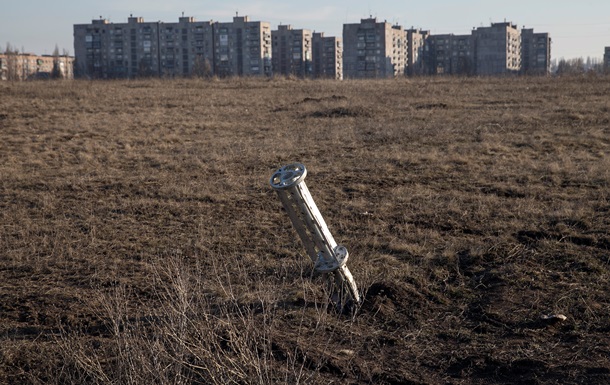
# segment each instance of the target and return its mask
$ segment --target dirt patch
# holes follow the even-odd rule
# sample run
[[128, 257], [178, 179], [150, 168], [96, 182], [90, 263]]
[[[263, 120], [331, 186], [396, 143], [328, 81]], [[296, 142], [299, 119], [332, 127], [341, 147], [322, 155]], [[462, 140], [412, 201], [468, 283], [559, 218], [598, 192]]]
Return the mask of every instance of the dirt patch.
[[372, 112], [364, 108], [352, 107], [337, 107], [333, 108], [310, 112], [307, 116], [317, 118], [335, 118], [358, 117], [364, 117], [369, 118], [373, 116]]
[[297, 104], [310, 103], [331, 102], [345, 100], [347, 100], [347, 97], [340, 95], [330, 95], [332, 96], [324, 97], [307, 97], [300, 101], [294, 103]]
[[444, 103], [427, 103], [423, 104], [417, 104], [415, 105], [415, 109], [422, 110], [443, 109], [447, 109], [448, 108], [448, 104]]

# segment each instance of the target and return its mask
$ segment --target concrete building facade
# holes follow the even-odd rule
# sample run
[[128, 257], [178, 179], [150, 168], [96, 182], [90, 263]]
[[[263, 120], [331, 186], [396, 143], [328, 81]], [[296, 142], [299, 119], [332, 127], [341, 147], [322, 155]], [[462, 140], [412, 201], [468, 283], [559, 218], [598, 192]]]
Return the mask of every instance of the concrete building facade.
[[335, 37], [325, 37], [323, 33], [313, 33], [312, 40], [313, 75], [313, 76], [317, 78], [343, 79], [343, 52], [342, 39]]
[[235, 17], [232, 23], [221, 23], [210, 21], [197, 22], [194, 18], [182, 16], [177, 23], [146, 22], [140, 17], [129, 17], [127, 23], [111, 23], [104, 19], [93, 20], [91, 24], [74, 24], [74, 43], [77, 75], [95, 78], [131, 78], [141, 76], [200, 76], [217, 75], [221, 76], [270, 74], [271, 69], [270, 60], [271, 53], [270, 24], [263, 22], [252, 22], [246, 17]]
[[427, 38], [424, 49], [424, 61], [427, 75], [439, 75], [450, 74], [450, 68], [449, 59], [451, 56], [450, 51], [452, 34], [441, 34], [439, 35], [432, 35]]
[[384, 78], [393, 77], [405, 74], [407, 61], [407, 35], [401, 26], [395, 25], [385, 22], [377, 22], [376, 17], [375, 18], [361, 19], [360, 23], [348, 24], [343, 24], [343, 39], [344, 45], [343, 68], [345, 78]]
[[272, 31], [272, 66], [274, 75], [294, 76], [303, 77], [311, 77], [313, 73], [312, 51], [313, 47], [312, 42], [312, 34], [311, 30], [305, 29], [293, 29], [291, 25], [279, 25], [277, 30]]
[[[213, 57], [213, 25], [212, 21], [198, 22], [192, 17], [179, 17], [178, 23], [151, 23], [143, 26], [144, 35], [135, 34], [138, 45], [134, 51], [133, 44], [130, 51], [132, 67], [130, 73], [130, 77], [141, 75], [148, 76], [171, 76], [211, 75], [210, 63]], [[130, 29], [130, 38], [133, 43], [133, 33]], [[158, 33], [155, 40], [154, 32]], [[140, 45], [139, 39], [143, 39]]]
[[551, 39], [548, 33], [535, 33], [533, 29], [527, 29], [523, 28], [521, 31], [521, 46], [522, 66], [521, 73], [527, 75], [546, 75], [550, 73], [551, 43]]
[[444, 34], [442, 35], [431, 35], [426, 39], [424, 49], [424, 55], [425, 73], [429, 75], [471, 75], [475, 74], [475, 53], [474, 40], [472, 35], [462, 35]]
[[[211, 35], [211, 28], [210, 23], [193, 23], [193, 19], [188, 17], [181, 17], [178, 23], [146, 22], [140, 17], [129, 17], [127, 23], [111, 23], [105, 19], [93, 20], [91, 24], [84, 24], [74, 25], [74, 45], [76, 61], [75, 73], [80, 76], [95, 78], [119, 78], [143, 76], [168, 76], [181, 75], [189, 72], [193, 65], [190, 61], [191, 52], [189, 45], [189, 37], [194, 34], [189, 27], [197, 28], [206, 35], [201, 38], [209, 41]], [[204, 55], [211, 58], [209, 49]]]
[[430, 35], [430, 31], [424, 31], [412, 28], [407, 30], [406, 31], [407, 50], [406, 61], [406, 74], [409, 76], [417, 76], [426, 74], [426, 70], [424, 58], [425, 44]]
[[[408, 42], [407, 71], [408, 76], [425, 75], [478, 75], [483, 76], [517, 74], [537, 75], [550, 73], [551, 51], [551, 39], [548, 33], [536, 33], [531, 29], [518, 30], [515, 24], [504, 22], [502, 23], [493, 23], [488, 27], [481, 27], [473, 30], [470, 35], [456, 35], [452, 34], [434, 35], [414, 29], [406, 30]], [[415, 52], [416, 48], [421, 50], [419, 56]]]
[[265, 75], [270, 76], [272, 72], [272, 39], [270, 22], [251, 21], [247, 16], [241, 17], [235, 16], [232, 23], [214, 23], [214, 73], [220, 76], [254, 76]]
[[475, 66], [477, 75], [499, 75], [516, 74], [521, 71], [521, 34], [517, 26], [509, 22], [504, 22], [500, 23], [492, 23], [490, 27], [480, 27], [473, 31], [474, 43], [474, 54], [476, 59]]
[[531, 29], [519, 30], [511, 22], [493, 23], [488, 27], [475, 28], [470, 35], [432, 35], [427, 31], [412, 28], [405, 31], [401, 26], [379, 21], [375, 18], [362, 19], [357, 23], [343, 25], [343, 39], [331, 37], [305, 29], [294, 29], [289, 25], [281, 25], [273, 32], [268, 22], [252, 21], [246, 16], [235, 16], [232, 22], [197, 21], [193, 18], [182, 16], [177, 23], [145, 22], [141, 17], [129, 17], [127, 23], [111, 23], [104, 19], [94, 20], [89, 24], [74, 24], [75, 71], [77, 75], [95, 78], [116, 78], [144, 76], [269, 76], [273, 74], [304, 77], [349, 78], [383, 78], [407, 75], [472, 75], [549, 74], [551, 41], [548, 33], [536, 33]]
[[475, 65], [476, 56], [475, 55], [475, 50], [474, 39], [472, 35], [453, 35], [451, 41], [452, 46], [451, 51], [451, 57], [450, 66], [452, 74], [461, 75], [474, 75], [476, 70]]
[[74, 75], [73, 70], [74, 57], [63, 55], [45, 55], [41, 56], [32, 54], [26, 54], [15, 53], [13, 54], [0, 54], [0, 80], [13, 80], [18, 81], [34, 79], [48, 79], [52, 78], [69, 79], [73, 79]]

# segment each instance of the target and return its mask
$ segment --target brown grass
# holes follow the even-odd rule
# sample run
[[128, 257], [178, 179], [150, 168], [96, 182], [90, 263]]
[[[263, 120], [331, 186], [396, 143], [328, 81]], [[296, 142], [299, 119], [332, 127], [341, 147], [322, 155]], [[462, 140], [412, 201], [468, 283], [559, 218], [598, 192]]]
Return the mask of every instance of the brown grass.
[[[610, 80], [603, 77], [560, 78], [461, 79], [455, 78], [373, 81], [298, 81], [286, 79], [96, 81], [0, 83], [0, 384], [227, 383], [488, 384], [492, 383], [573, 384], [610, 382]], [[353, 317], [333, 313], [322, 278], [316, 275], [267, 180], [275, 168], [295, 160], [305, 164], [309, 172], [306, 181], [335, 238], [350, 250], [350, 267], [367, 300]], [[553, 313], [567, 315], [567, 321], [553, 323], [542, 318]]]

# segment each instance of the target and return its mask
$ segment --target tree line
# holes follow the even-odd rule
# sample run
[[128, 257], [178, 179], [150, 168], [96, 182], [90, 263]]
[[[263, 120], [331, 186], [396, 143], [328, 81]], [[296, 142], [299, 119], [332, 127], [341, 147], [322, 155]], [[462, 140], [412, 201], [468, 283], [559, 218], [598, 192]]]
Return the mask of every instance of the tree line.
[[566, 59], [562, 58], [558, 60], [554, 59], [551, 64], [551, 73], [558, 75], [575, 75], [588, 73], [605, 74], [610, 74], [610, 68], [604, 65], [603, 59], [587, 57], [585, 60], [581, 57], [579, 58]]

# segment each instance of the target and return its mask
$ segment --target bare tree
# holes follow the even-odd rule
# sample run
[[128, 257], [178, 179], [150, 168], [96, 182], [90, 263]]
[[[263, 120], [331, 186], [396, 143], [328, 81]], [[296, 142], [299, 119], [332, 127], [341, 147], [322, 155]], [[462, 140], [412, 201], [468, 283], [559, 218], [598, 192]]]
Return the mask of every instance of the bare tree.
[[585, 63], [583, 58], [568, 59], [567, 60], [562, 58], [558, 63], [556, 73], [558, 75], [564, 75], [583, 74], [585, 71]]
[[62, 68], [62, 61], [59, 54], [59, 49], [57, 45], [55, 45], [55, 48], [53, 52], [53, 66], [51, 74], [51, 78], [56, 79], [60, 79], [64, 77], [64, 74]]
[[211, 65], [208, 59], [203, 57], [202, 55], [198, 55], [195, 60], [193, 71], [193, 75], [197, 77], [204, 78], [202, 77], [209, 78], [213, 75]]
[[19, 67], [18, 63], [19, 59], [19, 50], [11, 45], [10, 43], [7, 43], [6, 48], [4, 53], [6, 57], [6, 79], [10, 81], [20, 80], [19, 71]]

